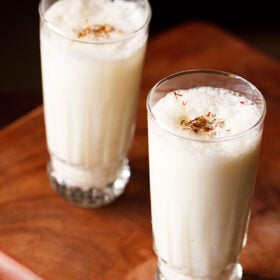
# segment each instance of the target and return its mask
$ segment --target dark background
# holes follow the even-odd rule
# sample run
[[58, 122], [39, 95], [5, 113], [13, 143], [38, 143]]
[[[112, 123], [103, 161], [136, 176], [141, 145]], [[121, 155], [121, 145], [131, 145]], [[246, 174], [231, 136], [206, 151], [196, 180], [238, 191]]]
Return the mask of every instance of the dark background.
[[[0, 14], [0, 34], [1, 38], [0, 51], [0, 59], [1, 63], [0, 74], [0, 128], [35, 107], [42, 102], [40, 62], [39, 43], [39, 24], [38, 7], [39, 1], [31, 0], [24, 1], [20, 0], [8, 1], [1, 1]], [[248, 0], [222, 1], [202, 1], [204, 0], [196, 1], [172, 0], [168, 1], [160, 0], [150, 0], [153, 12], [150, 27], [150, 39], [161, 32], [183, 22], [194, 20], [201, 20], [213, 22], [230, 32], [279, 60], [280, 56], [280, 13], [276, 6], [277, 1], [252, 1]]]

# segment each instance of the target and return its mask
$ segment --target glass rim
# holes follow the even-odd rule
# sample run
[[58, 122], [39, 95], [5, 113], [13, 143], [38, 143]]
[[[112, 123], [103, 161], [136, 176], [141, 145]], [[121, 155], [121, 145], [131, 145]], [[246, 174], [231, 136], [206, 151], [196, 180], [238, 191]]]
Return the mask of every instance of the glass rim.
[[79, 43], [93, 45], [104, 45], [116, 43], [121, 42], [128, 39], [132, 37], [139, 32], [149, 25], [151, 19], [152, 13], [151, 7], [149, 1], [147, 0], [141, 0], [144, 2], [147, 12], [146, 18], [145, 19], [143, 23], [137, 28], [131, 32], [130, 32], [115, 39], [105, 40], [107, 41], [101, 41], [89, 39], [85, 39], [77, 38], [63, 31], [59, 28], [57, 27], [45, 18], [45, 12], [47, 12], [43, 10], [43, 2], [47, 1], [45, 0], [40, 0], [38, 8], [40, 18], [49, 29], [58, 35], [68, 40], [70, 40]]
[[[266, 113], [266, 102], [261, 92], [250, 82], [244, 78], [238, 75], [223, 71], [218, 70], [206, 69], [197, 69], [193, 70], [188, 70], [177, 72], [173, 74], [167, 76], [158, 81], [151, 89], [148, 94], [146, 101], [146, 106], [148, 113], [152, 118], [160, 127], [162, 129], [172, 135], [183, 139], [189, 141], [212, 143], [226, 141], [230, 141], [234, 139], [239, 138], [246, 134], [255, 128], [263, 123]], [[232, 135], [213, 138], [203, 138], [192, 136], [184, 136], [178, 133], [177, 133], [163, 125], [162, 122], [158, 121], [154, 114], [150, 103], [152, 95], [161, 84], [169, 80], [179, 76], [191, 75], [192, 74], [211, 74], [216, 75], [233, 78], [241, 81], [247, 85], [255, 92], [259, 95], [262, 108], [261, 115], [255, 123], [248, 128], [238, 133]]]

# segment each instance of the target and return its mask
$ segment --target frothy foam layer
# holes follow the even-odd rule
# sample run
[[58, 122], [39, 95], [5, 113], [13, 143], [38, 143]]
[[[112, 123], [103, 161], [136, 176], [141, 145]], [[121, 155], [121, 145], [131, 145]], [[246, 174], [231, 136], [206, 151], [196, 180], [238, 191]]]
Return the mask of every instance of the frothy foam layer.
[[235, 135], [245, 131], [256, 124], [261, 116], [260, 110], [256, 104], [235, 92], [226, 89], [207, 87], [200, 87], [187, 90], [178, 90], [171, 92], [157, 102], [152, 109], [155, 119], [163, 126], [169, 130], [184, 137], [209, 138], [217, 138]]
[[101, 0], [61, 0], [54, 3], [48, 10], [45, 15], [46, 20], [56, 29], [59, 30], [72, 37], [77, 38], [97, 41], [102, 40], [108, 40], [120, 38], [125, 35], [133, 32], [143, 26], [148, 16], [144, 8], [134, 2], [130, 1], [116, 0], [117, 1]]

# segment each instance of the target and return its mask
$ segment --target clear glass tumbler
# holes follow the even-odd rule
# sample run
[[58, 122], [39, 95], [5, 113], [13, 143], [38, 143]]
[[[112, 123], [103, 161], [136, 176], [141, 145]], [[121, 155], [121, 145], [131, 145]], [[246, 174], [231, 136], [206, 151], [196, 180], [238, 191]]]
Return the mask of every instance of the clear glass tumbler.
[[[158, 258], [156, 280], [236, 280], [242, 278], [242, 268], [238, 261], [240, 253], [246, 242], [246, 234], [250, 213], [250, 203], [253, 196], [264, 119], [266, 110], [264, 98], [256, 87], [241, 77], [232, 74], [210, 70], [194, 70], [174, 74], [165, 78], [157, 83], [151, 90], [147, 99], [149, 148], [150, 188], [154, 250]], [[199, 130], [206, 133], [213, 133], [211, 125], [215, 124], [219, 129], [225, 125], [212, 111], [214, 107], [210, 106], [203, 116], [193, 117], [188, 120], [185, 115], [182, 121], [183, 112], [173, 112], [183, 130], [179, 132], [171, 128], [174, 123], [168, 117], [169, 112], [162, 112], [161, 119], [155, 113], [155, 105], [170, 92], [174, 95], [173, 102], [182, 102], [182, 106], [203, 106], [201, 102], [195, 105], [193, 101], [179, 100], [181, 90], [196, 89], [203, 87], [216, 88], [216, 92], [223, 90], [234, 92], [256, 108], [257, 114], [257, 120], [249, 127], [238, 133], [220, 137], [198, 137]], [[194, 131], [184, 136], [184, 129]], [[242, 106], [245, 101], [239, 102], [233, 106]], [[243, 114], [240, 121], [245, 120], [247, 115]], [[228, 99], [229, 95], [225, 94], [223, 98]], [[211, 122], [206, 125], [211, 116]]]
[[148, 27], [151, 16], [151, 9], [147, 0], [86, 1], [66, 0], [41, 0], [39, 5], [40, 21], [41, 66], [42, 70], [44, 113], [45, 120], [47, 143], [50, 159], [47, 170], [52, 187], [67, 200], [80, 206], [87, 207], [100, 207], [110, 203], [122, 194], [130, 177], [130, 168], [128, 163], [127, 154], [133, 138], [139, 91], [143, 64], [148, 34]]

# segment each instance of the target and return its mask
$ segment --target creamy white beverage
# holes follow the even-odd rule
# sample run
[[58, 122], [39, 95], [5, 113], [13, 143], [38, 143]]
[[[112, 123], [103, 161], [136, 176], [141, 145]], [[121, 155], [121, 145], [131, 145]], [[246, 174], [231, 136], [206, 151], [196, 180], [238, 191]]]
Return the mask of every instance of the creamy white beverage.
[[182, 280], [220, 280], [239, 279], [231, 276], [237, 262], [244, 240], [251, 199], [254, 188], [261, 136], [258, 128], [249, 132], [250, 128], [257, 124], [263, 113], [263, 109], [247, 98], [227, 89], [201, 86], [195, 88], [179, 90], [173, 90], [159, 100], [150, 108], [149, 118], [149, 150], [150, 184], [152, 212], [152, 220], [155, 250], [161, 264], [160, 268], [165, 277], [160, 279], [174, 280], [174, 270], [179, 274]]
[[[147, 38], [147, 25], [149, 21], [150, 11], [147, 3], [119, 0], [114, 1], [104, 0], [60, 0], [51, 5], [45, 12], [40, 31], [44, 106], [45, 121], [48, 147], [51, 157], [51, 165], [56, 177], [67, 186], [78, 186], [83, 192], [93, 188], [101, 190], [118, 179], [119, 174], [124, 171], [129, 178], [129, 170], [126, 159], [133, 135], [141, 76]], [[41, 8], [45, 8], [43, 2]]]

